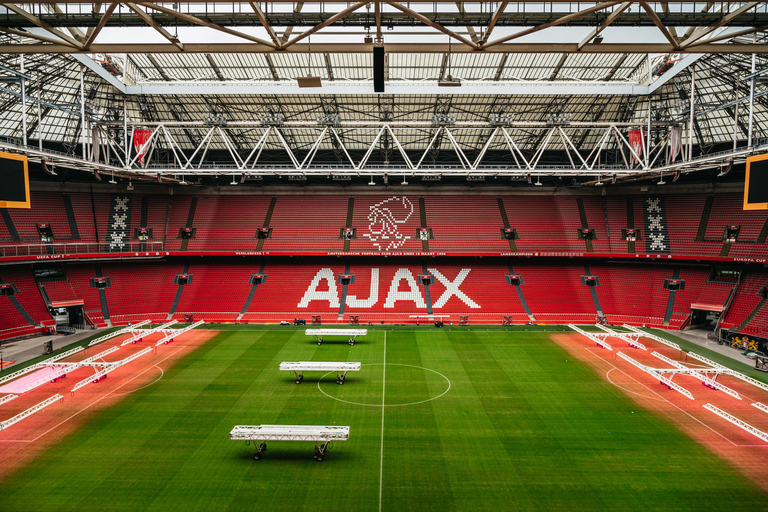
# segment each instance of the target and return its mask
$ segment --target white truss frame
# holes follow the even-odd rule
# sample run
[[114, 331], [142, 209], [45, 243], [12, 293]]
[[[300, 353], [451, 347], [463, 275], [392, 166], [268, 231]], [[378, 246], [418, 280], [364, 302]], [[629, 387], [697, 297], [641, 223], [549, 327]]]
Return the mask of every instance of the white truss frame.
[[71, 393], [73, 394], [77, 390], [92, 382], [96, 382], [109, 373], [118, 368], [148, 353], [152, 352], [152, 347], [148, 347], [122, 360], [110, 363], [93, 375], [80, 381], [72, 388]]
[[367, 329], [306, 329], [305, 334], [309, 336], [313, 336], [316, 338], [318, 345], [322, 344], [324, 337], [329, 336], [343, 336], [348, 337], [348, 342], [350, 345], [354, 345], [358, 336], [363, 336], [367, 335]]
[[144, 325], [150, 324], [150, 320], [145, 320], [135, 324], [131, 325], [119, 330], [105, 335], [95, 339], [91, 341], [88, 345], [89, 347], [103, 342], [126, 333], [131, 332]]
[[658, 379], [660, 383], [666, 386], [670, 389], [674, 389], [691, 400], [694, 400], [693, 395], [686, 389], [675, 383], [670, 379], [666, 377], [656, 369], [645, 365], [639, 362], [619, 351], [615, 354], [645, 372]]
[[360, 371], [361, 367], [361, 362], [326, 362], [302, 361], [300, 362], [282, 362], [279, 367], [280, 371], [290, 371], [294, 372], [297, 385], [303, 380], [303, 374], [308, 371], [319, 372], [336, 372], [337, 376], [336, 380], [338, 384], [343, 384], [346, 378], [347, 371]]
[[[0, 150], [27, 155], [32, 161], [89, 172], [95, 172], [139, 180], [155, 180], [162, 178], [178, 183], [184, 176], [219, 175], [238, 177], [289, 176], [425, 176], [466, 177], [471, 176], [494, 177], [567, 176], [577, 177], [610, 178], [619, 181], [631, 181], [660, 175], [664, 173], [685, 174], [702, 170], [719, 168], [730, 163], [739, 164], [745, 162], [748, 156], [764, 152], [768, 145], [755, 146], [673, 163], [658, 165], [659, 159], [666, 159], [667, 145], [660, 142], [647, 155], [645, 145], [639, 155], [635, 153], [619, 129], [622, 125], [618, 123], [600, 127], [593, 125], [573, 123], [566, 126], [548, 126], [537, 123], [520, 127], [545, 131], [544, 139], [531, 158], [526, 159], [509, 130], [517, 126], [491, 128], [487, 126], [418, 127], [424, 130], [433, 130], [431, 141], [442, 131], [459, 158], [459, 165], [425, 165], [430, 146], [419, 149], [421, 156], [416, 163], [412, 161], [391, 126], [380, 127], [378, 133], [360, 161], [353, 160], [338, 131], [333, 127], [321, 128], [305, 158], [300, 161], [288, 144], [280, 127], [268, 126], [246, 154], [239, 154], [227, 132], [233, 130], [233, 126], [210, 128], [188, 158], [183, 152], [174, 131], [200, 129], [188, 124], [165, 123], [154, 127], [143, 163], [139, 164], [134, 147], [128, 146], [128, 158], [117, 158], [123, 166], [92, 160], [92, 150], [86, 150], [86, 159], [5, 141], [0, 143]], [[469, 160], [456, 138], [456, 133], [462, 129], [490, 129], [489, 138], [474, 161]], [[403, 162], [395, 166], [370, 165], [369, 160], [384, 132], [388, 132]], [[333, 135], [348, 162], [341, 164], [314, 164], [313, 160], [323, 138]], [[586, 156], [577, 151], [568, 131], [589, 128], [604, 130], [596, 144]], [[258, 162], [268, 137], [275, 137], [292, 164], [281, 166]], [[556, 136], [561, 141], [569, 158], [568, 165], [545, 165], [540, 158]], [[513, 161], [503, 166], [483, 163], [483, 159], [494, 140], [500, 140], [509, 151]], [[175, 165], [157, 164], [153, 162], [157, 140], [161, 135], [176, 161]], [[624, 158], [620, 165], [604, 164], [599, 157], [608, 147], [623, 148], [632, 158]], [[207, 159], [213, 133], [218, 135], [227, 150], [230, 159]], [[125, 151], [112, 140], [108, 139], [102, 143], [114, 149], [112, 154], [119, 155]], [[319, 128], [303, 126], [289, 129], [317, 130]], [[262, 125], [255, 123], [251, 129], [258, 129]]]
[[27, 417], [41, 410], [58, 401], [64, 399], [59, 393], [45, 400], [9, 419], [0, 423], [0, 431], [5, 429]]
[[245, 440], [246, 445], [252, 441], [257, 450], [254, 459], [258, 460], [266, 447], [266, 441], [309, 441], [315, 443], [315, 459], [322, 460], [326, 450], [333, 441], [348, 441], [350, 426], [279, 425], [259, 425], [257, 426], [235, 426], [230, 433], [230, 440]]
[[196, 328], [197, 327], [204, 324], [205, 322], [204, 320], [200, 320], [181, 329], [172, 330], [172, 329], [167, 330], [163, 331], [167, 334], [155, 344], [156, 347], [168, 343], [172, 340], [177, 336], [184, 333]]
[[[667, 372], [663, 369], [657, 369], [662, 373], [671, 373], [670, 380], [672, 380], [674, 374], [686, 374], [694, 377], [698, 379], [705, 385], [711, 388], [717, 389], [741, 401], [742, 399], [739, 394], [734, 390], [716, 381], [717, 377], [723, 372], [719, 369], [707, 369], [691, 368], [671, 359], [664, 355], [654, 351], [652, 355], [673, 366], [678, 371], [674, 372]], [[706, 376], [706, 373], [714, 373], [713, 377]]]
[[682, 349], [679, 345], [675, 343], [665, 339], [642, 330], [636, 327], [627, 324], [623, 324], [622, 327], [639, 334], [643, 337], [653, 340], [670, 347], [676, 350], [682, 351]]
[[84, 347], [78, 347], [62, 353], [38, 363], [12, 373], [0, 379], [0, 385], [15, 379], [23, 375], [44, 367], [52, 365], [54, 362], [67, 357], [80, 351], [84, 350]]
[[158, 332], [162, 332], [165, 334], [175, 332], [175, 330], [169, 328], [178, 322], [174, 320], [158, 326], [154, 328], [146, 329], [134, 329], [130, 331], [133, 335], [132, 337], [127, 339], [121, 343], [121, 347], [130, 343], [134, 343], [140, 339], [144, 337]]
[[721, 371], [721, 373], [729, 375], [748, 383], [765, 391], [768, 391], [768, 384], [766, 384], [753, 378], [719, 364], [693, 352], [688, 352], [687, 356], [691, 357]]
[[759, 402], [754, 402], [756, 403], [752, 403], [751, 405], [764, 412], [768, 413], [768, 406]]
[[596, 327], [608, 333], [612, 337], [624, 340], [630, 347], [647, 351], [647, 347], [638, 340], [642, 335], [638, 333], [626, 333], [614, 331], [606, 326], [601, 324], [595, 324], [595, 328]]
[[316, 442], [347, 441], [349, 437], [350, 426], [344, 426], [280, 425], [261, 425], [257, 426], [235, 426], [230, 433], [230, 440], [271, 441], [311, 441]]
[[598, 333], [588, 332], [572, 324], [567, 324], [567, 327], [584, 336], [588, 338], [594, 342], [599, 346], [610, 351], [614, 349], [605, 341], [608, 337], [612, 337], [607, 333]]
[[[653, 147], [644, 146], [638, 155], [619, 129], [639, 125], [635, 123], [570, 123], [562, 126], [523, 122], [494, 127], [479, 123], [457, 123], [451, 126], [434, 126], [430, 123], [349, 123], [342, 127], [326, 126], [308, 126], [304, 123], [286, 123], [281, 126], [266, 126], [258, 122], [231, 123], [223, 127], [194, 123], [131, 124], [128, 133], [139, 127], [151, 126], [151, 136], [144, 145], [146, 153], [140, 165], [134, 146], [129, 143], [126, 157], [124, 146], [108, 138], [102, 138], [101, 143], [106, 149], [100, 153], [118, 155], [119, 165], [94, 160], [92, 149], [86, 149], [84, 158], [44, 150], [7, 141], [0, 142], [0, 150], [24, 154], [34, 161], [91, 172], [96, 172], [140, 180], [156, 180], [160, 177], [177, 182], [185, 176], [206, 175], [230, 175], [234, 177], [290, 176], [380, 176], [385, 174], [396, 176], [505, 177], [558, 176], [609, 178], [619, 181], [631, 181], [665, 173], [686, 173], [721, 167], [729, 163], [741, 164], [748, 156], [766, 151], [768, 144], [671, 163], [667, 162], [667, 145], [663, 140]], [[353, 160], [339, 129], [349, 133], [360, 130], [375, 130], [376, 135], [359, 161]], [[388, 133], [403, 162], [386, 166], [368, 164], [384, 133]], [[429, 133], [429, 145], [417, 148], [420, 158], [414, 164], [397, 135], [397, 131], [417, 129]], [[440, 134], [457, 155], [459, 163], [450, 166], [426, 164], [430, 149]], [[469, 159], [465, 150], [458, 141], [457, 134], [464, 130], [488, 130], [488, 139], [474, 160]], [[530, 158], [525, 157], [511, 130], [516, 129], [543, 131], [542, 143]], [[343, 154], [346, 162], [339, 164], [315, 164], [314, 159], [322, 142], [329, 136]], [[258, 161], [269, 138], [274, 138], [291, 163], [278, 166]], [[285, 139], [288, 132], [300, 132], [314, 140], [307, 153], [301, 161]], [[597, 136], [597, 142], [587, 154], [577, 151], [571, 131], [591, 129]], [[540, 159], [557, 139], [568, 156], [567, 165], [545, 165]], [[231, 135], [237, 130], [261, 131], [253, 145], [241, 154], [237, 151]], [[508, 165], [485, 164], [483, 160], [494, 142], [506, 148], [512, 157]], [[182, 133], [200, 133], [200, 141], [188, 156], [182, 151], [178, 136]], [[156, 163], [157, 142], [161, 139], [175, 160], [173, 165]], [[608, 148], [622, 149], [623, 163], [616, 165], [603, 163], [601, 156]], [[228, 159], [222, 159], [219, 152], [215, 161], [209, 157], [209, 148], [214, 137], [227, 149]]]
[[702, 406], [708, 410], [714, 413], [733, 424], [748, 432], [762, 440], [768, 443], [768, 433], [762, 431], [734, 416], [722, 410], [711, 404], [708, 403]]

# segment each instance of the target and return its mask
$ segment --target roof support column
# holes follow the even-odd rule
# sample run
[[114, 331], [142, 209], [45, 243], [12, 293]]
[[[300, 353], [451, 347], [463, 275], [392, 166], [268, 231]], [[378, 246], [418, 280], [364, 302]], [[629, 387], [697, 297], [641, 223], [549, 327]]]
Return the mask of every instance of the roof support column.
[[130, 146], [127, 121], [127, 96], [123, 96], [123, 124], [124, 146], [124, 152], [126, 168], [129, 167], [129, 150]]
[[691, 69], [691, 83], [690, 106], [689, 131], [688, 132], [688, 159], [689, 161], [693, 159], [692, 151], [693, 147], [693, 129], [695, 113], [695, 82], [696, 68], [695, 63]]
[[[37, 105], [37, 116], [38, 124], [37, 122], [38, 136], [38, 147], [41, 152], [43, 149], [42, 135], [43, 131], [42, 120], [42, 104], [38, 102]], [[42, 89], [40, 92], [42, 93]]]
[[[751, 74], [753, 75], [750, 84], [750, 99], [749, 112], [748, 135], [748, 147], [753, 147], [753, 129], [754, 111], [755, 89], [757, 75], [755, 75], [756, 67], [756, 54], [753, 52], [751, 63]], [[753, 37], [753, 41], [756, 42], [756, 33]]]
[[81, 64], [80, 71], [80, 101], [81, 133], [82, 154], [85, 161], [87, 159], [86, 146], [86, 138], [87, 140], [85, 121], [85, 105], [84, 82], [84, 68]]
[[[733, 127], [733, 151], [736, 151], [737, 145], [738, 116], [739, 110], [739, 103], [734, 104]], [[734, 87], [734, 100], [736, 100], [738, 96], [738, 91], [736, 87]]]
[[[21, 112], [22, 122], [22, 133], [23, 145], [26, 146], [28, 141], [27, 140], [27, 130], [26, 107], [26, 83], [24, 76], [19, 77], [20, 82], [21, 94], [21, 106], [22, 114]], [[22, 76], [25, 72], [25, 66], [24, 55], [20, 55], [20, 69]]]

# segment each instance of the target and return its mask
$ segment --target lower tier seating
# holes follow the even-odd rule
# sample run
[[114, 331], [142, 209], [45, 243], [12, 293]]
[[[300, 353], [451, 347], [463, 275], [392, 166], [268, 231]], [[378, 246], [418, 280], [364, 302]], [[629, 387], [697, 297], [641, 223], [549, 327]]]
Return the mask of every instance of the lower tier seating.
[[[714, 296], [709, 302], [720, 302], [730, 285], [708, 283], [710, 267], [702, 265], [672, 265], [668, 263], [603, 263], [587, 265], [571, 260], [511, 260], [511, 267], [503, 260], [445, 258], [422, 260], [412, 258], [352, 260], [322, 258], [297, 260], [278, 257], [248, 260], [179, 260], [132, 263], [84, 264], [64, 263], [65, 280], [48, 287], [55, 295], [83, 300], [85, 313], [92, 323], [121, 325], [148, 319], [157, 322], [169, 319], [183, 320], [186, 314], [210, 322], [277, 322], [302, 317], [310, 323], [313, 315], [319, 315], [323, 323], [349, 323], [354, 317], [361, 323], [424, 323], [436, 320], [457, 324], [465, 316], [474, 324], [500, 322], [554, 324], [572, 323], [591, 324], [602, 315], [609, 323], [681, 328], [690, 320], [692, 303]], [[744, 322], [761, 299], [757, 294], [768, 280], [766, 271], [746, 272], [725, 319], [731, 326]], [[37, 294], [38, 306], [28, 309], [38, 319], [47, 314], [30, 268], [23, 266], [3, 271], [18, 283], [26, 296]], [[5, 296], [0, 298], [0, 331], [30, 325]], [[767, 326], [768, 308], [751, 320], [750, 328], [759, 332]], [[685, 281], [685, 287], [672, 295], [665, 283], [674, 276]], [[93, 280], [98, 276], [110, 278], [102, 296]], [[189, 281], [182, 286], [177, 279], [185, 273]], [[717, 291], [706, 290], [716, 285]]]

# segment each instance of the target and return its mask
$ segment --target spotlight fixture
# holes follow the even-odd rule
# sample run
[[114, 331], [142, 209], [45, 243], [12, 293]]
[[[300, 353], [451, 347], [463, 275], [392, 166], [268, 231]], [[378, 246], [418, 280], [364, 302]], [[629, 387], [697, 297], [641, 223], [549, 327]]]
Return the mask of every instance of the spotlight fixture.
[[235, 178], [237, 177], [234, 174], [232, 177], [232, 183], [231, 181], [230, 185], [237, 185], [238, 183]]
[[729, 174], [732, 169], [733, 165], [733, 160], [730, 160], [727, 165], [723, 168], [721, 168], [721, 170], [717, 177], [723, 177]]
[[666, 183], [663, 179], [663, 173], [664, 172], [660, 173], [660, 178], [658, 182], [657, 181], [657, 185], [664, 185]]
[[114, 178], [114, 172], [112, 172], [110, 181], [108, 182], [111, 184], [117, 184], [117, 182]]
[[407, 183], [406, 178], [407, 177], [403, 176], [403, 180], [401, 184], [401, 185], [406, 186], [404, 185], [408, 185], [408, 181]]
[[601, 176], [598, 176], [598, 180], [595, 184], [595, 186], [603, 186], [604, 184], [601, 180]]
[[128, 191], [132, 191], [134, 190], [134, 186], [133, 186], [131, 181], [129, 179], [129, 184], [127, 185], [127, 189]]
[[178, 182], [179, 185], [186, 185], [188, 184], [185, 180], [184, 176], [182, 176], [181, 181]]
[[544, 185], [540, 182], [540, 176], [541, 175], [537, 176], [537, 179], [536, 183], [533, 184], [536, 186], [540, 186]]
[[602, 43], [604, 39], [602, 35], [600, 34], [599, 34], [594, 38], [593, 43], [598, 44]]

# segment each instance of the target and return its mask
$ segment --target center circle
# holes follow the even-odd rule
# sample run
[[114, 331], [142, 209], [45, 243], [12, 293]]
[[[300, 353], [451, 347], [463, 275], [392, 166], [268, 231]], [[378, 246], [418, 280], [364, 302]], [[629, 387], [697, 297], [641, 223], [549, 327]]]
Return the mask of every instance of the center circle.
[[[413, 370], [421, 370], [425, 372], [430, 372], [436, 380], [444, 381], [445, 389], [438, 395], [421, 400], [402, 403], [373, 403], [359, 402], [343, 399], [332, 395], [322, 389], [321, 384], [328, 375], [335, 375], [335, 372], [329, 372], [320, 377], [317, 383], [317, 387], [320, 392], [329, 398], [345, 403], [355, 405], [371, 407], [398, 407], [416, 405], [432, 401], [442, 397], [451, 389], [451, 381], [443, 374], [435, 370], [419, 366], [413, 365], [394, 363], [386, 363], [387, 376], [391, 375], [394, 383], [399, 386], [408, 386], [409, 382], [407, 378], [408, 373], [414, 373]], [[384, 363], [365, 364], [365, 366], [382, 366]], [[392, 371], [389, 370], [394, 367], [397, 368], [392, 376]], [[340, 388], [347, 386], [337, 386]]]

